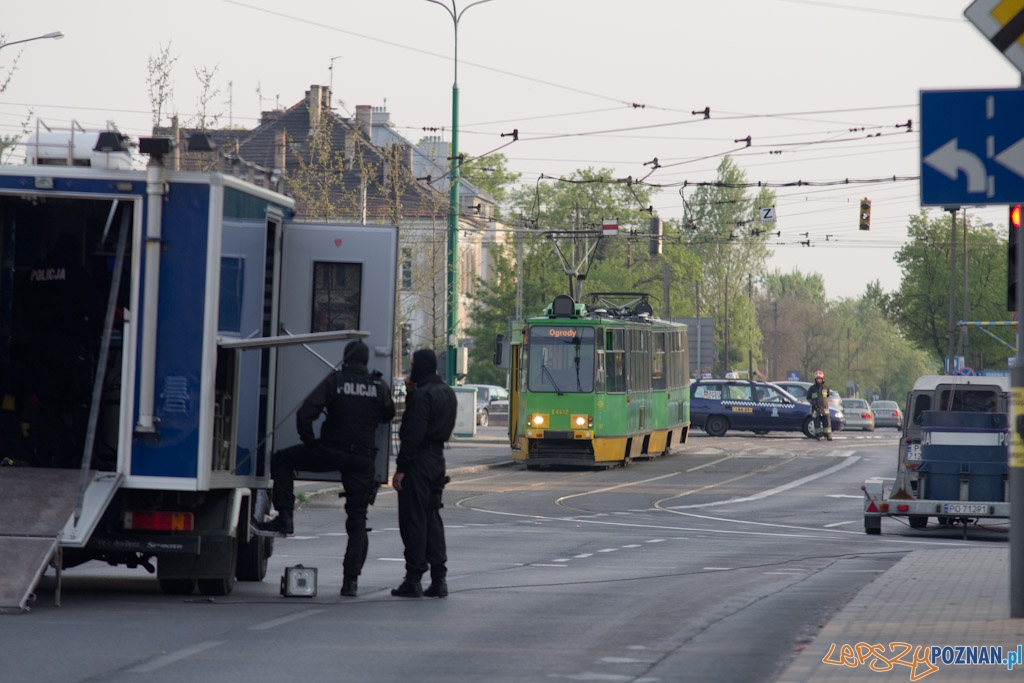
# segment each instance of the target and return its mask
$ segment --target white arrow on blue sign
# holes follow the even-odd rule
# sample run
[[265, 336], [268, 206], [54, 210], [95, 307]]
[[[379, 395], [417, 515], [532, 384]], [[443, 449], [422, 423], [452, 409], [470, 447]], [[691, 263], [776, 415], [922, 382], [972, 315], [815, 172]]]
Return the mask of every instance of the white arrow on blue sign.
[[1024, 89], [996, 90], [921, 91], [921, 205], [926, 206], [1012, 204], [1024, 201]]

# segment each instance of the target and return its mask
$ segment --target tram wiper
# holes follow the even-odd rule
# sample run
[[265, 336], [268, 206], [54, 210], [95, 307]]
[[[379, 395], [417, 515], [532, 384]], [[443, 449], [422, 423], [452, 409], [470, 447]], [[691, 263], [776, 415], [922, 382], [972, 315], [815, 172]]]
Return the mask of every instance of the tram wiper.
[[555, 389], [557, 395], [562, 397], [563, 392], [557, 384], [552, 374], [545, 363], [541, 363], [542, 373], [546, 373], [552, 385]]

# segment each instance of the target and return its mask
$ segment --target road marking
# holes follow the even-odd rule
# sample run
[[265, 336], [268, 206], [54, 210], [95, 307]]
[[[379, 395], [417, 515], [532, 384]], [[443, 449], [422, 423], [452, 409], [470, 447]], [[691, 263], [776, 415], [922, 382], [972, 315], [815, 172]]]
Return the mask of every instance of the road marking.
[[404, 562], [404, 558], [400, 558], [380, 557], [382, 558], [377, 558], [379, 562], [380, 561], [400, 562]]
[[609, 487], [583, 492], [562, 497], [555, 500], [555, 503], [561, 505], [563, 501], [583, 496], [610, 491], [626, 487], [629, 487], [652, 482], [667, 478], [678, 476], [679, 472], [672, 473], [644, 480], [633, 482], [628, 482]]
[[840, 526], [855, 523], [851, 520], [849, 521], [845, 521], [828, 524], [824, 525], [824, 528], [831, 528]]
[[693, 472], [712, 465], [728, 460], [734, 456], [730, 455], [701, 465], [685, 470], [687, 472]]
[[838, 464], [814, 474], [795, 480], [783, 485], [750, 496], [722, 501], [718, 501], [702, 504], [694, 504], [661, 508], [669, 511], [709, 507], [756, 501], [781, 493], [842, 470], [858, 461], [860, 457], [851, 457]]
[[705, 571], [729, 571], [735, 569], [732, 567], [703, 567], [702, 570]]
[[634, 548], [641, 547], [640, 544], [631, 544], [622, 546], [624, 548]]
[[537, 563], [533, 563], [527, 566], [540, 567], [545, 567], [564, 568], [567, 566], [563, 564], [551, 564]]
[[210, 642], [201, 643], [164, 655], [158, 657], [145, 664], [140, 665], [130, 670], [129, 673], [149, 673], [209, 649], [222, 645], [222, 641], [208, 641]]
[[825, 497], [834, 498], [861, 499], [865, 498], [863, 495], [843, 494], [829, 494]]
[[584, 553], [573, 557], [576, 559], [585, 559], [593, 556], [593, 553]]
[[251, 626], [248, 630], [266, 630], [304, 618], [318, 614], [324, 611], [323, 609], [311, 609], [293, 614], [288, 616]]
[[607, 553], [614, 552], [618, 549], [616, 548], [605, 548], [607, 549], [602, 549], [597, 551], [597, 552], [602, 553]]
[[665, 542], [666, 539], [651, 539], [644, 542], [648, 543], [658, 543]]

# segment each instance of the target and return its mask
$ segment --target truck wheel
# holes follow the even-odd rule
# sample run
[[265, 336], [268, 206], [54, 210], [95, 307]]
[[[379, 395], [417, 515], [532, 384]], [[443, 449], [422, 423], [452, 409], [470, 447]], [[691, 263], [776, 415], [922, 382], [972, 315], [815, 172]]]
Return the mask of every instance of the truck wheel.
[[199, 579], [198, 584], [199, 592], [205, 596], [226, 596], [232, 593], [235, 583], [235, 576], [221, 579]]
[[881, 535], [881, 517], [865, 516], [864, 521], [864, 525], [865, 533], [869, 535]]
[[272, 551], [272, 538], [263, 536], [253, 536], [250, 541], [239, 544], [238, 557], [236, 567], [236, 578], [241, 581], [262, 581], [266, 575], [268, 564], [268, 559]]
[[175, 595], [180, 596], [187, 595], [191, 595], [195, 589], [197, 583], [195, 579], [159, 579], [158, 581], [161, 592], [167, 595]]
[[704, 427], [705, 430], [709, 435], [717, 437], [723, 436], [726, 432], [729, 425], [727, 419], [721, 416], [715, 415], [707, 417]]
[[928, 516], [920, 515], [909, 515], [909, 524], [911, 528], [918, 529], [922, 529], [927, 527], [928, 521]]

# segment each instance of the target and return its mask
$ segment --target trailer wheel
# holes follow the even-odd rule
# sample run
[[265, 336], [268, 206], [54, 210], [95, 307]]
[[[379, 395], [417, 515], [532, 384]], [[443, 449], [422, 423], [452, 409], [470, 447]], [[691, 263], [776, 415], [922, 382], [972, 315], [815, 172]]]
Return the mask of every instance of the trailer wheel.
[[723, 436], [727, 431], [729, 424], [727, 419], [718, 415], [713, 415], [708, 417], [707, 418], [704, 427], [705, 430], [709, 435], [717, 437]]
[[909, 515], [909, 524], [911, 528], [918, 529], [922, 529], [927, 527], [928, 521], [928, 516], [920, 515]]
[[159, 579], [158, 581], [161, 592], [167, 595], [175, 595], [179, 596], [192, 594], [196, 587], [197, 583], [195, 579]]
[[864, 525], [865, 533], [869, 535], [881, 535], [881, 517], [865, 516], [864, 521]]

